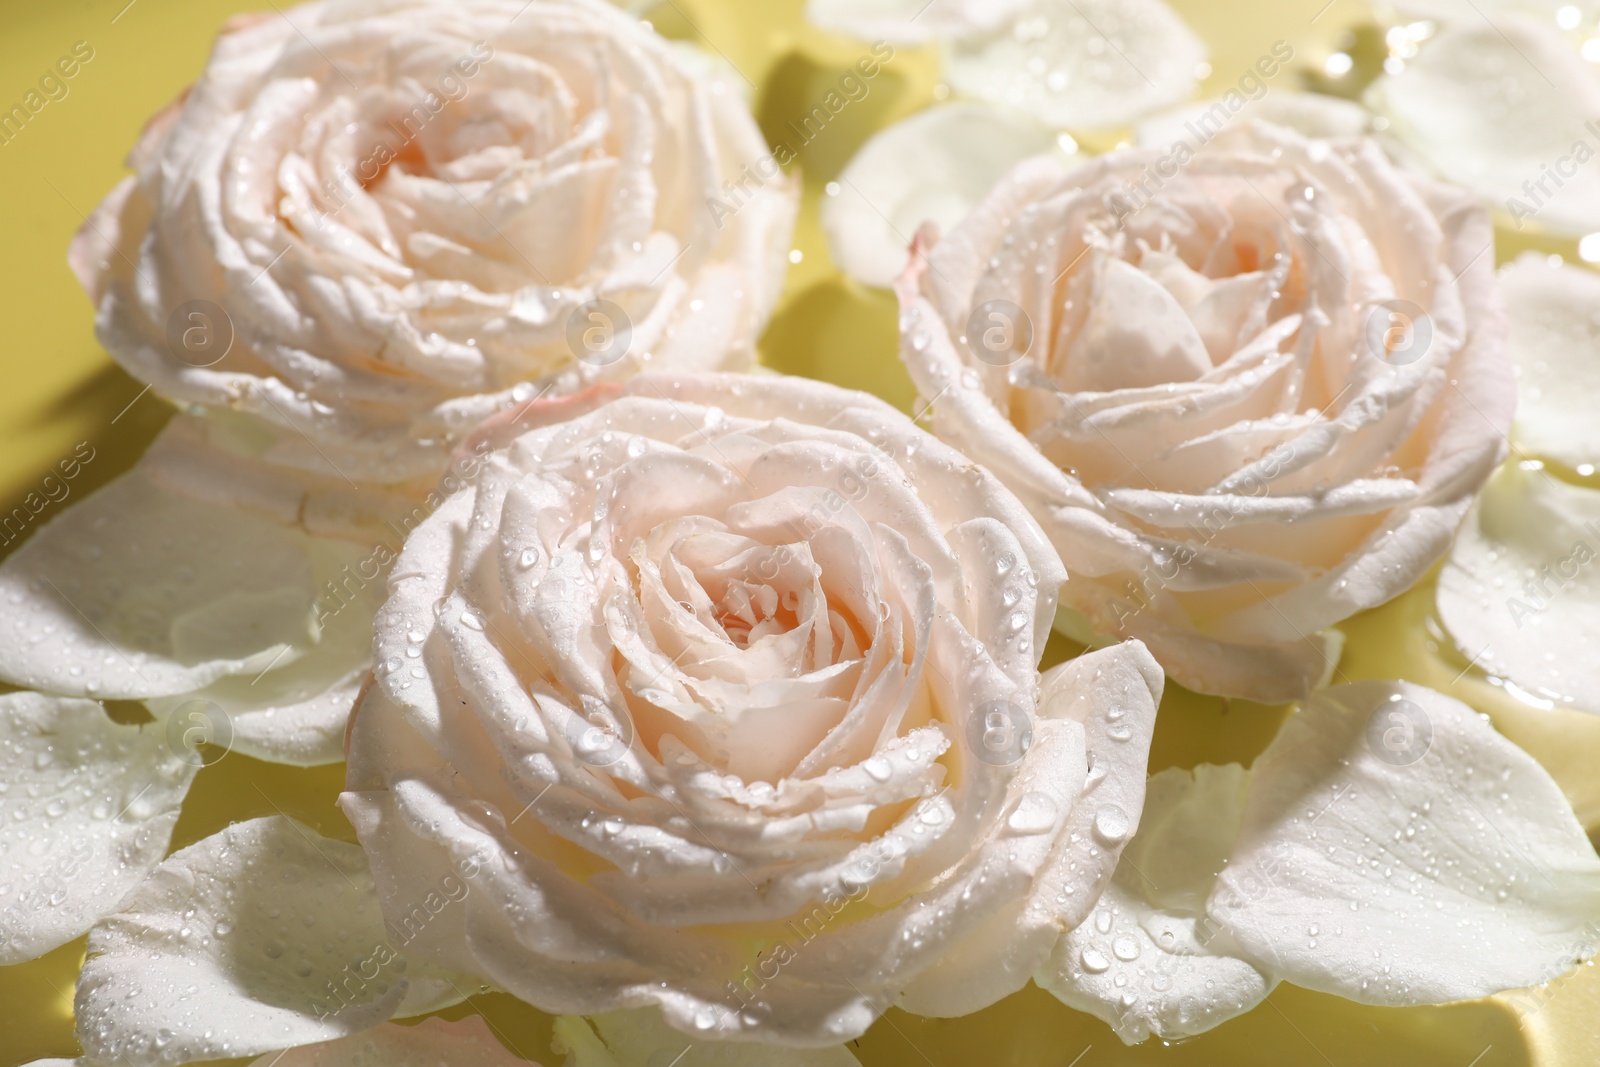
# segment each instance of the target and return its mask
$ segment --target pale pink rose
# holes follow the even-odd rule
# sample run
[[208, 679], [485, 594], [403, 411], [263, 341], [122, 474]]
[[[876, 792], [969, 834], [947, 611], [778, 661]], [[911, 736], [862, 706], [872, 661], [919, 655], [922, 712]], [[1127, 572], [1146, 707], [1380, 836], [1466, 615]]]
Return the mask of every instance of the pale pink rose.
[[[779, 171], [738, 89], [633, 18], [598, 0], [329, 1], [234, 19], [224, 30], [197, 85], [153, 120], [130, 158], [135, 170], [91, 216], [73, 250], [74, 266], [96, 304], [100, 339], [128, 371], [180, 402], [250, 412], [281, 434], [276, 459], [356, 480], [436, 479], [453, 442], [482, 418], [541, 389], [623, 377], [647, 365], [670, 369], [744, 369], [782, 282], [795, 204], [795, 184]], [[741, 181], [734, 211], [723, 185]]]
[[[375, 636], [376, 678], [353, 719], [345, 807], [371, 860], [384, 911], [412, 958], [482, 978], [552, 1013], [591, 1014], [659, 1006], [671, 1026], [700, 1038], [828, 1047], [858, 1036], [892, 1003], [926, 1014], [965, 1015], [1061, 968], [1051, 957], [1062, 933], [1087, 919], [1138, 820], [1161, 671], [1138, 643], [1119, 644], [1038, 674], [1063, 569], [1037, 523], [996, 479], [877, 399], [806, 379], [651, 375], [502, 414], [480, 433], [495, 445], [481, 477], [416, 530], [394, 570]], [[481, 867], [467, 903], [419, 925], [409, 911], [431, 883], [470, 856]]]
[[[1503, 455], [1514, 398], [1488, 218], [1468, 194], [1402, 175], [1370, 141], [1316, 141], [1266, 124], [1242, 124], [1215, 135], [1197, 155], [1191, 145], [1119, 152], [1074, 169], [1048, 158], [1022, 163], [938, 247], [917, 256], [900, 286], [903, 360], [933, 409], [936, 432], [993, 471], [1025, 502], [1058, 548], [1072, 576], [1062, 596], [1096, 631], [1144, 640], [1175, 681], [1201, 691], [1273, 702], [1301, 697], [1336, 667], [1339, 640], [1328, 628], [1409, 588], [1443, 554], [1469, 502]], [[1088, 638], [1080, 617], [1067, 629]]]

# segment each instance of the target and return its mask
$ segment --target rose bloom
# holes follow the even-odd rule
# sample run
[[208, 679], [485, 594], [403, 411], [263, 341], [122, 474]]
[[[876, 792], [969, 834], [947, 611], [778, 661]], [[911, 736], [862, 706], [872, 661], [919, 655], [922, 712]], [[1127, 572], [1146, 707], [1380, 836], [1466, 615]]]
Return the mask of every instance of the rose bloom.
[[[134, 169], [87, 222], [73, 250], [74, 266], [97, 306], [99, 338], [128, 372], [185, 403], [245, 411], [280, 429], [279, 460], [363, 481], [437, 477], [452, 442], [483, 417], [541, 388], [633, 373], [643, 364], [686, 369], [744, 368], [781, 284], [794, 210], [794, 184], [778, 171], [741, 95], [681, 48], [599, 0], [471, 0], [447, 4], [410, 0], [354, 0], [241, 17], [226, 26], [198, 83], [152, 121], [130, 157]], [[719, 218], [706, 205], [733, 179], [744, 178], [740, 210]]]
[[1445, 551], [1467, 505], [1503, 455], [1514, 399], [1501, 307], [1493, 285], [1490, 222], [1467, 194], [1402, 175], [1367, 140], [1313, 140], [1263, 123], [1225, 128], [1196, 153], [1191, 144], [1119, 152], [1074, 169], [1047, 158], [1020, 163], [944, 241], [914, 261], [900, 285], [903, 360], [934, 410], [936, 432], [997, 474], [1029, 507], [1073, 571], [1062, 598], [1100, 632], [1143, 639], [1173, 679], [1198, 691], [1274, 702], [1299, 698], [1336, 667], [1340, 640], [1327, 627], [1407, 590]]
[[[1036, 673], [1064, 570], [1037, 523], [996, 479], [877, 399], [802, 378], [651, 375], [504, 413], [479, 432], [494, 444], [480, 477], [416, 530], [395, 568], [375, 636], [375, 679], [353, 717], [345, 808], [371, 861], [385, 916], [413, 958], [482, 978], [553, 1014], [591, 1014], [658, 1005], [670, 1026], [700, 1037], [828, 1047], [858, 1036], [893, 1002], [924, 1014], [965, 1015], [1071, 963], [1051, 957], [1062, 933], [1084, 921], [1105, 887], [1142, 808], [1149, 739], [1163, 678], [1152, 657], [1131, 642]], [[411, 910], [441, 875], [471, 856], [482, 865], [463, 904], [421, 921]]]

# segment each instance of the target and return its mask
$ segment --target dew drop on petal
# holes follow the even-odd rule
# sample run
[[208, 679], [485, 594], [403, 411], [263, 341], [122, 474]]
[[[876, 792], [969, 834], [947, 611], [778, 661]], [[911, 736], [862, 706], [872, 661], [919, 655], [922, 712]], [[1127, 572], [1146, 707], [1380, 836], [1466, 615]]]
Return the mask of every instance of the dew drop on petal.
[[1129, 834], [1129, 819], [1122, 809], [1113, 805], [1107, 805], [1098, 811], [1093, 822], [1096, 835], [1109, 844], [1121, 843]]
[[1022, 797], [1007, 820], [1009, 828], [1021, 834], [1036, 834], [1048, 832], [1055, 824], [1057, 813], [1056, 805], [1050, 797], [1040, 792], [1029, 792]]

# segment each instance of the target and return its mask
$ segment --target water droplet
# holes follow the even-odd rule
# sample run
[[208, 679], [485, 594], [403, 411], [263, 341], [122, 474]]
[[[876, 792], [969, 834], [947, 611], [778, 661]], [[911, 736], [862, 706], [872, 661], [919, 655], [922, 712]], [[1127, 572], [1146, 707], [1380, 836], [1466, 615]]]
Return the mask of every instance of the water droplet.
[[1113, 805], [1108, 805], [1095, 814], [1094, 829], [1097, 835], [1108, 844], [1120, 843], [1129, 835], [1129, 820], [1125, 812]]

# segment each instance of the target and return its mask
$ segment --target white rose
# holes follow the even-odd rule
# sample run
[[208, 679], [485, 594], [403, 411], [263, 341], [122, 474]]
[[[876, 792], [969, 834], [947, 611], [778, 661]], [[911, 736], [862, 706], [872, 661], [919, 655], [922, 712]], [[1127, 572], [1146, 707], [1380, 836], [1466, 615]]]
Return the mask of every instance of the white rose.
[[1037, 674], [1063, 572], [1053, 549], [1017, 499], [988, 474], [873, 397], [802, 379], [650, 376], [502, 414], [481, 432], [497, 445], [480, 478], [415, 531], [395, 569], [375, 637], [376, 680], [353, 717], [345, 808], [366, 848], [389, 923], [404, 930], [410, 905], [453, 864], [480, 857], [479, 893], [407, 938], [407, 955], [485, 979], [552, 1013], [589, 1014], [659, 1006], [671, 1027], [705, 1038], [825, 1046], [855, 1038], [893, 1002], [925, 1014], [964, 1015], [1023, 987], [1046, 963], [1059, 938], [1089, 915], [1139, 818], [1160, 670], [1139, 644], [1122, 644]]
[[[543, 386], [622, 376], [644, 365], [688, 369], [744, 368], [781, 284], [795, 204], [795, 184], [779, 171], [739, 93], [634, 19], [597, 0], [473, 0], [449, 5], [419, 0], [356, 0], [238, 18], [221, 34], [203, 76], [182, 100], [154, 118], [131, 158], [135, 169], [86, 224], [71, 258], [97, 307], [100, 339], [128, 371], [182, 402], [247, 411], [281, 430], [280, 461], [361, 480], [435, 479], [452, 442], [481, 418]], [[735, 178], [743, 192], [731, 217], [708, 206]]]
[[1187, 144], [1117, 153], [1073, 170], [1049, 158], [1022, 163], [926, 258], [919, 254], [901, 284], [903, 358], [934, 411], [937, 433], [989, 467], [1028, 504], [1074, 573], [1062, 596], [1100, 631], [1143, 639], [1175, 680], [1200, 691], [1275, 702], [1300, 697], [1337, 666], [1338, 640], [1325, 629], [1410, 587], [1445, 551], [1462, 514], [1503, 453], [1514, 400], [1487, 216], [1465, 194], [1405, 177], [1369, 141], [1314, 141], [1280, 128], [1251, 123], [1219, 133], [1197, 156]]

